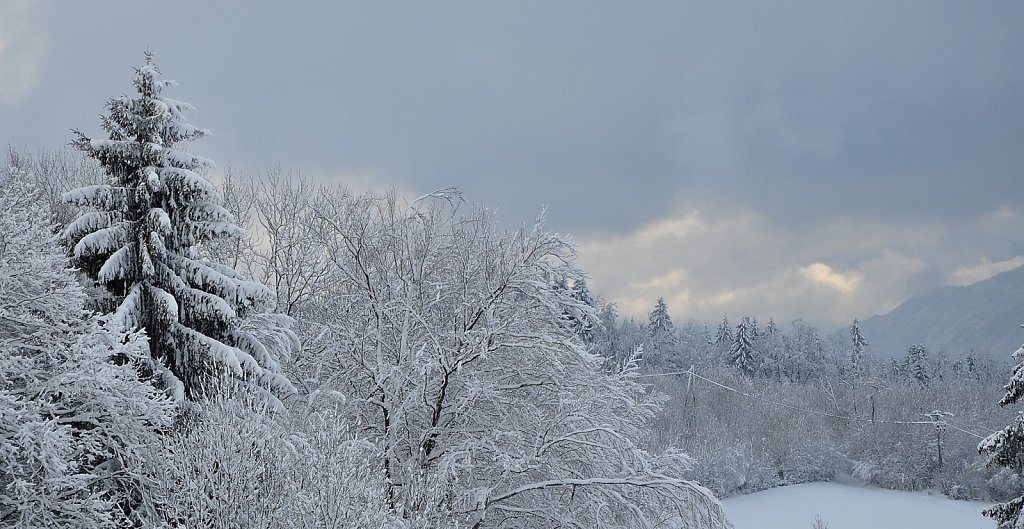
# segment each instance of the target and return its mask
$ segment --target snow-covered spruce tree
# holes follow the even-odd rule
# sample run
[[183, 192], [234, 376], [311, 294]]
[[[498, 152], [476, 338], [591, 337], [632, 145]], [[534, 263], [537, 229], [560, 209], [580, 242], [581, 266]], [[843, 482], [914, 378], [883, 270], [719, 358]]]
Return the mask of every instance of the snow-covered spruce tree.
[[85, 294], [67, 266], [67, 260], [50, 230], [53, 213], [47, 206], [47, 194], [36, 184], [38, 177], [20, 173], [17, 167], [0, 168], [0, 395], [0, 527], [20, 528], [147, 527], [158, 518], [163, 500], [146, 471], [162, 462], [160, 431], [171, 428], [174, 404], [151, 385], [139, 380], [134, 364], [146, 355], [144, 335], [112, 332], [83, 309]]
[[656, 306], [649, 315], [649, 319], [648, 332], [652, 335], [665, 336], [671, 334], [674, 328], [672, 321], [667, 309], [667, 305], [662, 297], [658, 297]]
[[917, 344], [909, 347], [904, 361], [905, 373], [918, 384], [921, 388], [925, 388], [929, 386], [931, 382], [931, 365], [929, 359], [927, 350], [924, 344]]
[[647, 341], [645, 349], [645, 362], [648, 367], [658, 369], [670, 369], [669, 357], [674, 351], [675, 340], [674, 327], [663, 297], [659, 297], [655, 307], [649, 314], [649, 322], [645, 329]]
[[864, 357], [868, 344], [861, 331], [858, 319], [854, 318], [853, 322], [850, 328], [851, 345], [850, 368], [855, 373], [860, 373], [864, 368]]
[[[112, 97], [102, 124], [110, 139], [94, 140], [77, 131], [76, 146], [101, 163], [108, 176], [108, 184], [80, 188], [65, 195], [67, 200], [87, 209], [65, 232], [76, 266], [110, 293], [107, 311], [113, 313], [113, 321], [123, 329], [144, 328], [149, 337], [154, 373], [177, 399], [202, 394], [212, 380], [227, 375], [236, 380], [280, 394], [294, 391], [287, 379], [280, 374], [273, 353], [243, 325], [246, 315], [269, 308], [274, 296], [264, 285], [248, 281], [227, 266], [199, 259], [195, 247], [214, 238], [241, 234], [230, 213], [219, 205], [220, 197], [201, 175], [213, 165], [211, 161], [177, 147], [209, 133], [186, 122], [183, 112], [192, 109], [191, 105], [162, 96], [163, 89], [176, 83], [160, 79], [151, 54], [147, 52], [144, 66], [137, 68], [134, 82], [138, 97]], [[279, 323], [284, 320], [264, 318]]]
[[[1019, 474], [1024, 470], [1024, 414], [1018, 414], [1014, 422], [1001, 430], [990, 435], [978, 444], [979, 453], [990, 453], [989, 465], [1006, 467]], [[1024, 527], [1024, 517], [1021, 510], [1024, 505], [1024, 495], [1007, 502], [997, 504], [985, 510], [983, 514], [996, 520], [998, 529], [1016, 529]], [[1005, 394], [999, 402], [1000, 406], [1007, 406], [1017, 403], [1024, 394], [1024, 344], [1012, 354], [1018, 362], [1008, 383], [1004, 386]]]
[[733, 341], [733, 336], [731, 328], [728, 321], [727, 316], [723, 316], [722, 322], [719, 325], [716, 330], [714, 340], [714, 344], [719, 353], [724, 355], [727, 354]]
[[735, 335], [730, 350], [729, 362], [733, 366], [749, 377], [753, 377], [757, 370], [756, 361], [756, 354], [754, 350], [752, 327], [751, 322], [749, 317], [744, 317], [737, 325]]
[[[573, 330], [587, 343], [593, 343], [595, 339], [594, 331], [600, 324], [600, 320], [582, 314], [575, 318]], [[592, 309], [596, 309], [598, 305], [590, 291], [585, 278], [581, 277], [574, 282], [571, 290], [573, 299], [577, 301], [583, 305]]]

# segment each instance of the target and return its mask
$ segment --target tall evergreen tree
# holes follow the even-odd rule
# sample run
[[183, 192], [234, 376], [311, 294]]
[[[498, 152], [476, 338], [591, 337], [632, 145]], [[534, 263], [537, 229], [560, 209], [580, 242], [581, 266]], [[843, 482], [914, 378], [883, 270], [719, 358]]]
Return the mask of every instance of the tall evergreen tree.
[[670, 334], [673, 330], [673, 324], [663, 297], [659, 297], [656, 306], [649, 315], [648, 333], [654, 336], [662, 336]]
[[886, 373], [890, 378], [894, 380], [898, 380], [902, 378], [904, 374], [904, 370], [903, 367], [896, 357], [891, 359], [886, 367]]
[[864, 356], [868, 345], [861, 332], [858, 319], [854, 318], [853, 322], [850, 328], [851, 346], [852, 344], [850, 362], [851, 368], [854, 373], [860, 372], [863, 368]]
[[212, 161], [184, 151], [179, 145], [210, 133], [187, 122], [183, 113], [193, 108], [189, 104], [162, 96], [162, 91], [176, 83], [160, 79], [151, 53], [147, 52], [144, 66], [136, 68], [135, 85], [137, 97], [122, 96], [110, 99], [101, 124], [109, 139], [91, 139], [76, 130], [75, 146], [100, 162], [107, 174], [109, 183], [77, 189], [65, 195], [66, 200], [87, 209], [64, 233], [77, 267], [109, 292], [108, 312], [121, 329], [142, 328], [148, 335], [154, 370], [169, 391], [179, 399], [205, 392], [213, 379], [225, 376], [281, 394], [294, 391], [287, 379], [281, 375], [272, 353], [243, 324], [246, 315], [270, 308], [274, 295], [263, 285], [248, 281], [229, 267], [200, 259], [194, 247], [215, 238], [241, 234], [231, 214], [219, 205], [220, 197], [201, 175], [213, 166]]
[[917, 344], [908, 348], [904, 362], [905, 370], [905, 374], [917, 382], [921, 388], [925, 388], [930, 384], [931, 374], [931, 368], [926, 347], [922, 344]]
[[760, 371], [769, 378], [780, 380], [785, 369], [785, 350], [784, 337], [773, 318], [770, 318], [766, 326], [757, 343], [757, 350], [760, 354]]
[[590, 291], [585, 278], [582, 277], [575, 280], [572, 287], [572, 297], [577, 300], [590, 307], [596, 308], [597, 304]]
[[722, 321], [716, 330], [715, 337], [715, 345], [719, 347], [729, 347], [733, 341], [733, 337], [731, 328], [729, 324], [727, 316], [724, 316]]
[[[595, 339], [594, 330], [599, 322], [584, 314], [573, 315], [573, 330], [578, 335], [587, 343], [593, 343]], [[585, 278], [581, 277], [575, 280], [571, 288], [571, 297], [583, 305], [597, 310], [597, 303], [587, 285]]]
[[673, 352], [675, 343], [674, 336], [674, 327], [663, 297], [659, 297], [656, 306], [649, 314], [649, 322], [646, 329], [648, 344], [645, 348], [646, 356], [649, 365], [665, 368], [669, 368], [668, 359]]
[[753, 377], [757, 369], [756, 362], [756, 354], [754, 350], [754, 345], [753, 326], [749, 317], [744, 317], [737, 325], [736, 332], [730, 350], [730, 364], [737, 368], [747, 376]]
[[[1024, 414], [1018, 414], [1012, 423], [1001, 430], [990, 435], [978, 444], [978, 452], [991, 454], [988, 464], [1006, 467], [1019, 474], [1024, 470]], [[1024, 526], [1024, 517], [1022, 517], [1022, 506], [1024, 506], [1024, 496], [1020, 496], [1012, 500], [994, 505], [982, 513], [995, 520], [999, 529], [1018, 528]], [[999, 402], [1000, 406], [1007, 406], [1017, 403], [1024, 394], [1024, 344], [1012, 354], [1018, 362], [1014, 368], [1009, 382], [1004, 386], [1005, 394]]]

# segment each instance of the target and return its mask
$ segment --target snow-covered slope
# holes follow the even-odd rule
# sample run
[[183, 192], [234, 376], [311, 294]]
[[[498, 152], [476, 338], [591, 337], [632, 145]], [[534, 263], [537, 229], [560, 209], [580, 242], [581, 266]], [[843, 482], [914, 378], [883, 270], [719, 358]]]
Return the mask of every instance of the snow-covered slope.
[[732, 497], [723, 500], [727, 515], [737, 529], [810, 529], [817, 515], [832, 529], [990, 529], [996, 527], [994, 521], [981, 515], [980, 511], [990, 504], [951, 500], [942, 496], [918, 492], [893, 491], [848, 484], [819, 482], [782, 487], [752, 494]]
[[1018, 326], [1024, 322], [1024, 266], [967, 286], [940, 288], [911, 298], [889, 313], [871, 317], [861, 322], [861, 329], [872, 350], [879, 358], [903, 357], [911, 344], [924, 343], [933, 354], [943, 349], [951, 358], [961, 357], [973, 350], [978, 356], [1005, 359], [1024, 342], [1024, 331]]

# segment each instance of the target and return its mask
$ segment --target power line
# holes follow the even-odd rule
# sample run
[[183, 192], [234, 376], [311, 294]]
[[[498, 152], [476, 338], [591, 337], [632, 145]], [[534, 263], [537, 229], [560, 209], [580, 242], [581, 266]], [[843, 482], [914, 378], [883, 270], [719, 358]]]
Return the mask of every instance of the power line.
[[944, 425], [953, 429], [974, 437], [981, 439], [986, 439], [988, 436], [977, 434], [977, 433], [960, 428], [952, 424], [947, 421]]

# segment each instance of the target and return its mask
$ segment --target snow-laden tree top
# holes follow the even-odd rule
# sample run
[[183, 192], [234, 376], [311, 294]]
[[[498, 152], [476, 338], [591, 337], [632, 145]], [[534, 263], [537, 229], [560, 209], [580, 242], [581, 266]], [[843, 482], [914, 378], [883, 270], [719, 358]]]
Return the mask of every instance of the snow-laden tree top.
[[[195, 247], [212, 239], [242, 235], [231, 214], [220, 205], [221, 197], [202, 175], [214, 165], [211, 160], [186, 152], [180, 144], [210, 134], [188, 122], [183, 114], [193, 106], [164, 96], [162, 91], [177, 84], [160, 78], [151, 53], [147, 52], [144, 65], [135, 69], [136, 97], [124, 95], [110, 99], [101, 123], [109, 138], [93, 140], [77, 130], [74, 145], [101, 163], [107, 173], [108, 183], [77, 189], [65, 195], [66, 200], [83, 208], [83, 214], [63, 233], [77, 265], [89, 278], [106, 288], [110, 296], [101, 306], [122, 329], [141, 328], [148, 332], [156, 373], [171, 393], [180, 398], [204, 393], [212, 380], [223, 376], [279, 394], [293, 392], [291, 384], [280, 373], [275, 356], [242, 324], [249, 316], [271, 309], [274, 294], [263, 285], [248, 280], [225, 265], [200, 259]], [[274, 329], [288, 334], [287, 325]]]

